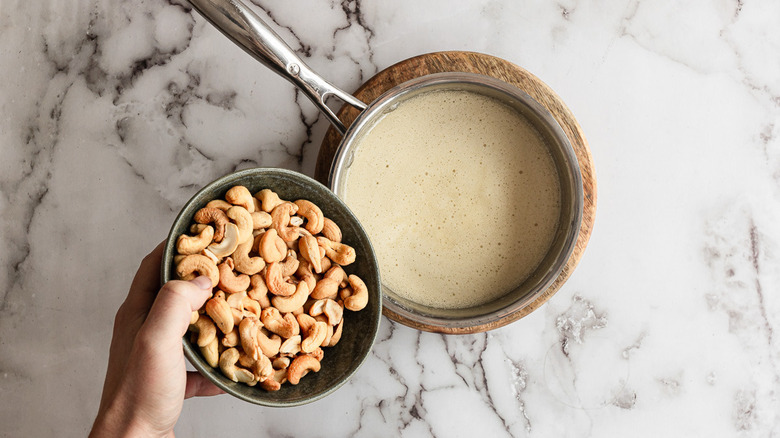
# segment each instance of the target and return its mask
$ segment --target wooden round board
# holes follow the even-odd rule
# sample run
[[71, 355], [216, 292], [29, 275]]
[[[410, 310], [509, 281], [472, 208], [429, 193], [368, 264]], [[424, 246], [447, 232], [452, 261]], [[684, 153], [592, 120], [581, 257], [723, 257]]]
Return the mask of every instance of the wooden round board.
[[[582, 176], [584, 193], [584, 205], [583, 218], [576, 246], [566, 265], [554, 283], [531, 304], [499, 321], [471, 329], [443, 331], [447, 333], [468, 333], [485, 331], [503, 326], [527, 315], [542, 305], [556, 293], [570, 276], [582, 257], [592, 232], [596, 208], [597, 192], [593, 161], [588, 145], [581, 128], [571, 112], [557, 95], [542, 81], [524, 69], [500, 58], [473, 52], [449, 51], [425, 54], [402, 61], [378, 73], [359, 88], [353, 95], [364, 102], [369, 103], [391, 88], [413, 78], [439, 72], [469, 72], [491, 76], [520, 88], [542, 105], [554, 116], [568, 137], [577, 156]], [[315, 170], [315, 178], [327, 186], [330, 167], [342, 136], [332, 127], [327, 132], [320, 149]], [[423, 326], [416, 322], [407, 320], [385, 308], [384, 313], [388, 318], [421, 330], [443, 332], [439, 327]], [[347, 104], [337, 114], [346, 127], [350, 125], [360, 112]]]

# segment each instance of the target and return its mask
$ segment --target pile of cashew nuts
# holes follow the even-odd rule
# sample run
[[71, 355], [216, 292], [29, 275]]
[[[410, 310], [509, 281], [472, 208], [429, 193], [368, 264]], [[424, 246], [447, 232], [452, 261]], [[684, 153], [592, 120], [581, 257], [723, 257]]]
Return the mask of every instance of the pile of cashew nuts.
[[196, 212], [190, 234], [179, 235], [175, 259], [177, 278], [188, 280], [202, 274], [211, 280], [214, 293], [201, 309], [193, 313], [190, 328], [192, 342], [198, 346], [206, 362], [233, 381], [274, 391], [287, 381], [295, 386], [306, 373], [319, 371], [324, 353], [322, 347], [332, 347], [341, 339], [344, 323], [344, 310], [359, 311], [368, 304], [368, 289], [357, 275], [348, 275], [342, 267], [355, 262], [355, 250], [342, 242], [341, 229], [323, 214], [318, 206], [307, 200], [285, 201], [269, 189], [262, 190], [254, 195], [244, 186], [235, 186], [227, 191], [224, 200], [213, 200]]

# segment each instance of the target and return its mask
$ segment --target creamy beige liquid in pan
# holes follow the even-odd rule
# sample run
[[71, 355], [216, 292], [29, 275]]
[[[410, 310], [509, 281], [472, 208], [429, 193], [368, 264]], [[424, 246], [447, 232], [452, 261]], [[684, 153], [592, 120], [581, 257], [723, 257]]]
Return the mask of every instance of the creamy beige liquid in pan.
[[507, 293], [523, 282], [540, 263], [551, 245], [560, 215], [560, 188], [553, 161], [538, 133], [523, 116], [494, 99], [466, 91], [435, 91], [408, 100], [382, 118], [357, 145], [352, 165], [348, 170], [344, 198], [367, 230], [377, 253], [383, 283], [399, 296], [418, 303], [439, 308], [462, 308], [486, 303]]

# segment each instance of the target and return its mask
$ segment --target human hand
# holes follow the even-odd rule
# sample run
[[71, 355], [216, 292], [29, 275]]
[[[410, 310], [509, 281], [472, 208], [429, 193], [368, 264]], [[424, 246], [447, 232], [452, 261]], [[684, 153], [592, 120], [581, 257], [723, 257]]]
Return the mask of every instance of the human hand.
[[170, 281], [159, 289], [159, 274], [163, 247], [161, 243], [155, 250], [144, 258], [133, 281], [127, 297], [116, 314], [107, 370], [100, 407], [90, 437], [109, 436], [173, 436], [173, 429], [181, 412], [183, 400], [190, 397], [214, 395], [224, 393], [197, 372], [186, 372], [182, 343], [182, 338], [188, 327], [192, 311], [199, 309], [211, 295], [211, 281], [203, 276], [190, 281]]

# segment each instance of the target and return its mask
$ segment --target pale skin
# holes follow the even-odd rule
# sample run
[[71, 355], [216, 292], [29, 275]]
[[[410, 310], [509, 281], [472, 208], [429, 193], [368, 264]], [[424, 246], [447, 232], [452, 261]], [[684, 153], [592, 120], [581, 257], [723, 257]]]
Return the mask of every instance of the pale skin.
[[100, 406], [90, 437], [174, 437], [173, 429], [181, 412], [184, 398], [217, 395], [223, 392], [198, 373], [186, 371], [182, 345], [182, 339], [188, 328], [192, 311], [199, 309], [211, 295], [211, 281], [203, 276], [190, 281], [169, 281], [161, 289], [159, 275], [163, 245], [159, 244], [157, 248], [144, 258], [133, 281], [126, 299], [116, 314], [106, 376]]

